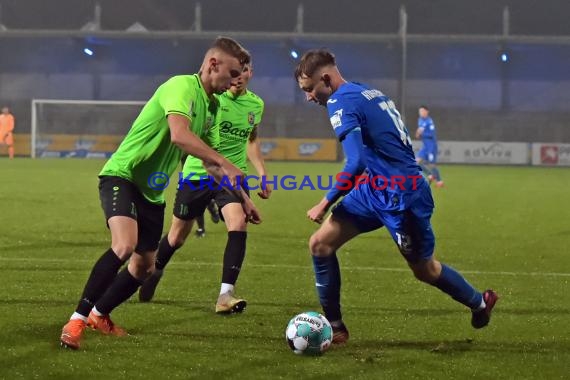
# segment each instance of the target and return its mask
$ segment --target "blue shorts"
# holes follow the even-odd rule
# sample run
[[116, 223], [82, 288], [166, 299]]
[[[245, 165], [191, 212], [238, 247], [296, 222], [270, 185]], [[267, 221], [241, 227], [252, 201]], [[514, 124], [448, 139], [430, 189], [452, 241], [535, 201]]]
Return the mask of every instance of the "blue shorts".
[[388, 230], [404, 258], [409, 262], [415, 262], [430, 259], [433, 254], [435, 245], [435, 238], [430, 221], [434, 206], [433, 200], [429, 186], [422, 186], [411, 196], [409, 206], [404, 210], [389, 211], [378, 209], [368, 194], [373, 189], [364, 189], [367, 185], [361, 185], [358, 189], [354, 189], [342, 199], [340, 203], [333, 209], [332, 214], [336, 217], [351, 221], [361, 233], [373, 231], [385, 226]]
[[438, 152], [437, 145], [426, 145], [425, 142], [423, 146], [420, 150], [416, 156], [420, 158], [424, 161], [434, 164], [437, 162], [437, 156]]

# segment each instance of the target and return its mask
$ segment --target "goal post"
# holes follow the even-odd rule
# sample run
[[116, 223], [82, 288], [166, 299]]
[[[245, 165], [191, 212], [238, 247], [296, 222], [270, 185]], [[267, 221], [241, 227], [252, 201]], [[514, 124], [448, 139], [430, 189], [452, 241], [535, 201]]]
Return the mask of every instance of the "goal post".
[[114, 152], [130, 128], [146, 102], [142, 101], [83, 100], [43, 99], [32, 99], [31, 106], [30, 154], [32, 158], [43, 158], [47, 157], [62, 158], [74, 157], [79, 158], [107, 158]]

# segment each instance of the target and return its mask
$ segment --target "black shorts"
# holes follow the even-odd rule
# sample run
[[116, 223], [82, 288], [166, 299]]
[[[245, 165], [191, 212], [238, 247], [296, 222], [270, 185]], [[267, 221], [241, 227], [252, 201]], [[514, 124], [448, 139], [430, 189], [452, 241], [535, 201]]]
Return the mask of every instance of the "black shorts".
[[156, 204], [152, 203], [145, 198], [136, 185], [125, 179], [114, 176], [101, 176], [99, 183], [99, 191], [101, 204], [107, 221], [114, 216], [126, 216], [136, 220], [138, 228], [138, 239], [135, 251], [141, 253], [153, 251], [157, 249], [161, 238], [163, 229], [165, 204]]
[[[220, 210], [226, 205], [230, 203], [241, 203], [237, 197], [223, 189], [219, 188], [217, 184], [209, 186], [199, 181], [192, 181], [179, 184], [174, 204], [173, 215], [182, 220], [189, 220], [194, 219], [204, 213], [208, 204], [213, 198]], [[244, 191], [249, 195], [248, 189], [244, 188]], [[223, 216], [221, 213], [220, 216], [223, 221]]]

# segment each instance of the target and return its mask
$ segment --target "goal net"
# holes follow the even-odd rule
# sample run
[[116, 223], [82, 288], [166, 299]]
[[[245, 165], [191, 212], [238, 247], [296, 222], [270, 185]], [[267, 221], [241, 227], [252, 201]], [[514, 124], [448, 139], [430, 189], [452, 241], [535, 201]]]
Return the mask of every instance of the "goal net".
[[31, 105], [31, 135], [30, 150], [32, 158], [54, 157], [59, 158], [75, 157], [80, 158], [108, 158], [116, 149], [128, 131], [144, 105], [144, 101], [101, 101], [79, 100], [55, 100], [33, 99]]

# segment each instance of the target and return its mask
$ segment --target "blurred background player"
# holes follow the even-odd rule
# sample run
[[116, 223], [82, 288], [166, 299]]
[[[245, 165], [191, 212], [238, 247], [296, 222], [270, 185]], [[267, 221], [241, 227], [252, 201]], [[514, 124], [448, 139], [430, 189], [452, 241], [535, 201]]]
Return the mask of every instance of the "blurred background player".
[[[202, 215], [212, 199], [216, 201], [228, 231], [227, 242], [224, 253], [221, 285], [218, 299], [215, 308], [216, 313], [242, 312], [247, 304], [246, 300], [235, 296], [235, 286], [246, 254], [247, 226], [247, 219], [239, 200], [222, 189], [212, 189], [200, 181], [193, 181], [189, 177], [190, 183], [180, 183], [177, 191], [171, 228], [160, 242], [153, 274], [148, 278], [139, 291], [139, 300], [146, 303], [153, 298], [157, 286], [169, 261], [176, 251], [182, 247], [192, 228], [193, 222], [198, 216]], [[261, 151], [257, 132], [264, 109], [264, 101], [246, 88], [253, 74], [251, 64], [246, 64], [241, 74], [232, 84], [230, 89], [218, 97], [219, 109], [216, 125], [219, 129], [220, 144], [217, 151], [243, 171], [247, 173], [247, 158], [249, 158], [260, 177], [266, 177], [267, 173]], [[189, 156], [184, 164], [183, 173], [184, 179], [193, 172], [193, 178], [198, 179], [206, 174], [197, 159]], [[270, 198], [271, 188], [262, 184], [262, 190], [257, 194], [264, 199]]]
[[[220, 220], [219, 211], [214, 199], [211, 199], [206, 208], [210, 215], [211, 219], [214, 224], [218, 224]], [[196, 217], [197, 228], [195, 233], [196, 237], [201, 238], [205, 237], [206, 234], [204, 213]], [[183, 167], [187, 157], [185, 154], [181, 162]], [[216, 133], [218, 133], [218, 129], [216, 127]]]
[[[192, 75], [181, 75], [173, 77], [161, 85], [145, 105], [117, 150], [106, 163], [99, 175], [100, 200], [111, 235], [111, 246], [94, 265], [76, 309], [62, 330], [60, 341], [62, 346], [76, 349], [80, 347], [82, 334], [87, 325], [106, 335], [124, 336], [126, 331], [114, 324], [110, 317], [111, 311], [133, 295], [152, 270], [155, 255], [163, 228], [165, 203], [164, 194], [165, 186], [150, 186], [157, 180], [156, 174], [172, 175], [179, 163], [183, 152], [199, 158], [217, 180], [226, 177], [233, 185], [243, 173], [203, 141], [212, 126], [217, 103], [213, 94], [222, 93], [231, 87], [231, 81], [241, 75], [243, 65], [249, 62], [250, 54], [233, 39], [220, 37], [211, 46], [205, 54], [199, 73]], [[246, 195], [241, 206], [247, 209], [244, 213], [255, 220], [259, 219], [258, 211]], [[128, 266], [117, 274], [118, 270], [128, 260]], [[166, 177], [158, 179], [164, 181]]]
[[15, 125], [15, 119], [7, 106], [4, 106], [1, 111], [0, 118], [0, 145], [4, 145], [8, 147], [8, 154], [10, 159], [14, 159], [14, 143], [13, 132]]
[[[393, 102], [381, 92], [361, 84], [346, 81], [339, 71], [333, 54], [326, 50], [311, 50], [303, 55], [295, 71], [295, 77], [300, 88], [305, 92], [307, 100], [327, 107], [329, 119], [338, 139], [342, 142], [355, 133], [362, 137], [359, 141], [362, 149], [352, 149], [351, 154], [362, 155], [354, 160], [365, 163], [368, 176], [367, 181], [354, 188], [336, 205], [331, 214], [310, 238], [309, 246], [312, 257], [318, 295], [326, 317], [333, 327], [333, 343], [345, 343], [350, 336], [342, 318], [340, 299], [341, 277], [336, 251], [347, 242], [362, 233], [373, 231], [385, 226], [417, 279], [438, 288], [471, 310], [471, 323], [474, 328], [482, 328], [489, 323], [491, 312], [498, 298], [494, 291], [488, 290], [482, 293], [473, 288], [458, 272], [435, 259], [434, 254], [435, 240], [430, 221], [434, 206], [430, 188], [417, 165], [408, 132]], [[321, 224], [322, 215], [310, 212], [306, 213], [311, 220]], [[406, 178], [402, 187], [394, 185], [395, 178]], [[325, 212], [333, 205], [329, 202], [325, 206]], [[386, 186], [384, 178], [392, 182]]]
[[419, 115], [418, 124], [418, 128], [415, 135], [416, 139], [422, 139], [422, 143], [423, 145], [417, 155], [416, 160], [422, 169], [423, 172], [427, 174], [430, 183], [435, 180], [437, 187], [443, 187], [444, 183], [441, 178], [439, 170], [436, 165], [438, 153], [437, 137], [435, 125], [432, 119], [429, 115], [429, 110], [427, 106], [424, 105], [420, 106], [418, 111]]
[[[207, 206], [207, 211], [209, 212], [212, 222], [215, 224], [219, 223], [220, 219], [219, 212], [215, 200], [211, 199]], [[195, 233], [196, 237], [201, 238], [206, 236], [205, 221], [204, 217], [205, 213], [196, 217], [197, 228]]]

